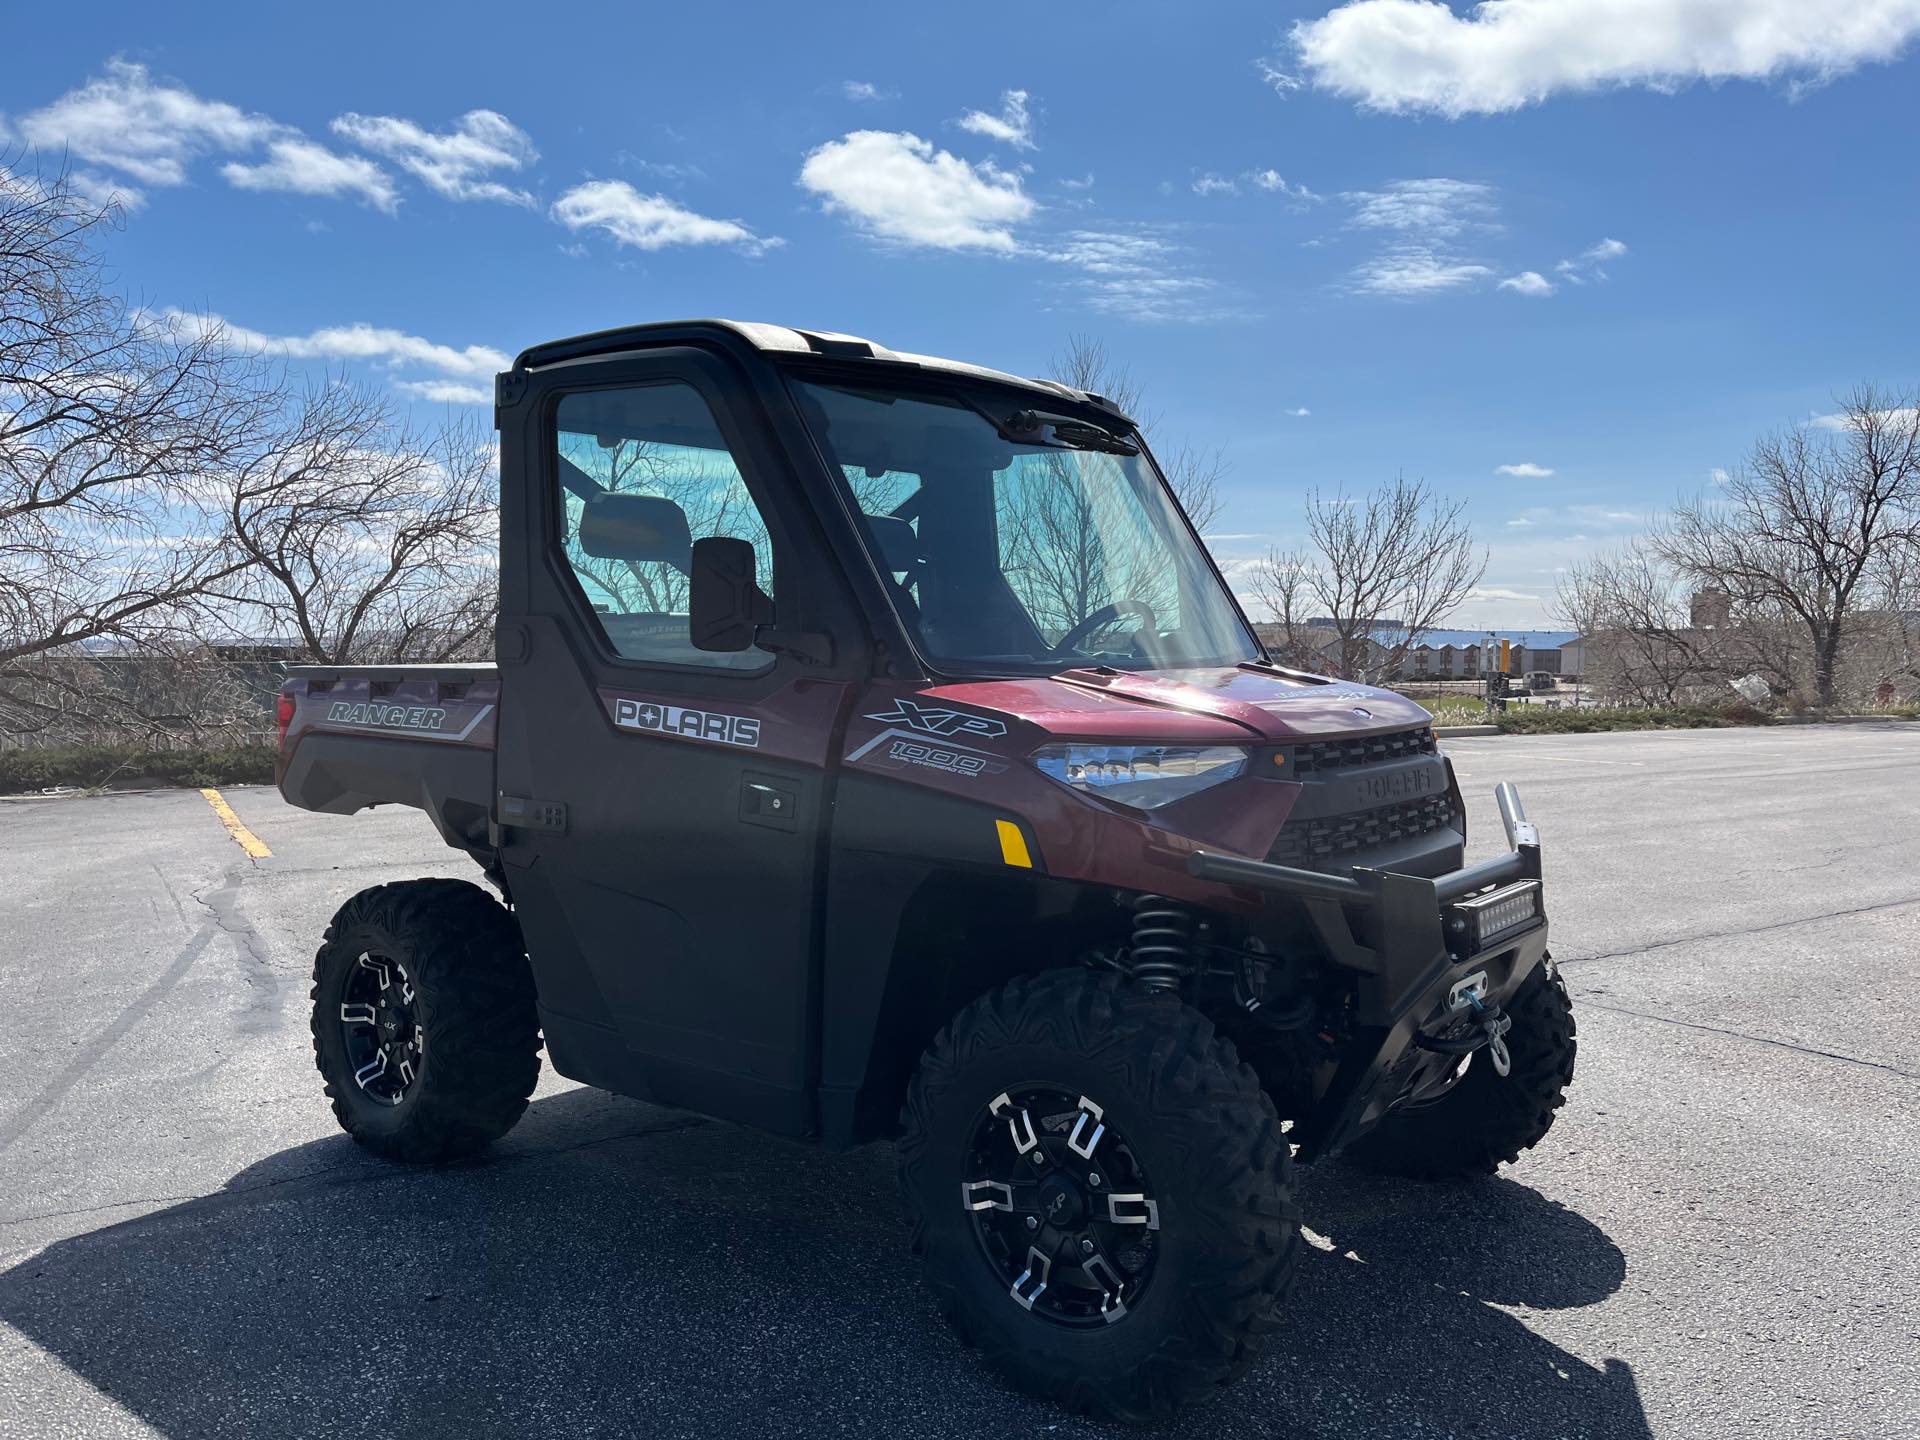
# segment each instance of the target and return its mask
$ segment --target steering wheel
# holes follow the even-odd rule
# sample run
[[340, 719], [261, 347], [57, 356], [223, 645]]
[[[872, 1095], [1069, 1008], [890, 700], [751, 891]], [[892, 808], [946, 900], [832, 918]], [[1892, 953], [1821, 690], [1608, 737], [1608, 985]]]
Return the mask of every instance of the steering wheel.
[[1154, 611], [1144, 603], [1137, 600], [1127, 599], [1104, 605], [1084, 618], [1070, 629], [1052, 649], [1050, 655], [1060, 657], [1077, 648], [1079, 642], [1098, 629], [1124, 616], [1139, 617], [1143, 622], [1142, 629], [1151, 630], [1157, 621]]

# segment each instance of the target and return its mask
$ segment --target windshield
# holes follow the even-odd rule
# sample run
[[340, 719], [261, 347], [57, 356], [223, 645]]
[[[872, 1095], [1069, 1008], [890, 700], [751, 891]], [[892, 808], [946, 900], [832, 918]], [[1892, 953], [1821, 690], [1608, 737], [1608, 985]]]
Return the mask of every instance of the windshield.
[[[979, 407], [955, 397], [800, 383], [797, 396], [831, 462], [839, 468], [863, 520], [866, 543], [922, 653], [946, 671], [1050, 671], [1094, 664], [1134, 670], [1233, 665], [1259, 658], [1258, 647], [1147, 459], [1096, 427], [1055, 415], [1029, 432], [987, 418], [1020, 407], [1003, 397], [982, 398]], [[1072, 445], [1044, 443], [1043, 437], [1072, 440]]]

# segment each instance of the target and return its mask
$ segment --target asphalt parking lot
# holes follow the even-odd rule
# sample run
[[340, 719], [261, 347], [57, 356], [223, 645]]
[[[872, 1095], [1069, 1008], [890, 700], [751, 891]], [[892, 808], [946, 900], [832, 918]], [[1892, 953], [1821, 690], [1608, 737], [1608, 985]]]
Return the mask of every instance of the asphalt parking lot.
[[[273, 854], [250, 859], [196, 791], [0, 802], [0, 1435], [1083, 1435], [1109, 1432], [1009, 1392], [948, 1334], [904, 1263], [886, 1148], [835, 1155], [575, 1087], [548, 1074], [526, 1120], [485, 1159], [440, 1171], [405, 1170], [367, 1158], [334, 1129], [308, 1055], [306, 970], [329, 913], [359, 887], [407, 875], [468, 873], [413, 811], [332, 819], [288, 809], [270, 789], [234, 789], [226, 799]], [[1198, 1436], [1920, 1436], [1920, 724], [1450, 741], [1473, 811], [1476, 855], [1496, 848], [1491, 786], [1517, 780], [1545, 837], [1556, 946], [1578, 1006], [1581, 1072], [1550, 1140], [1497, 1181], [1436, 1187], [1377, 1180], [1333, 1164], [1306, 1173], [1301, 1197], [1312, 1240], [1284, 1330], [1242, 1384], [1162, 1432]]]

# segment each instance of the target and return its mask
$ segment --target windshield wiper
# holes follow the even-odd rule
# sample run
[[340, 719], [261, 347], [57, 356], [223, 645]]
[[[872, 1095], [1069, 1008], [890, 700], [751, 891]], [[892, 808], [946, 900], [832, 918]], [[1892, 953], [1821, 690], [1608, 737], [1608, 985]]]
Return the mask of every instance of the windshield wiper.
[[1020, 443], [1050, 445], [1066, 448], [1130, 456], [1139, 455], [1139, 448], [1120, 434], [1079, 417], [1027, 409], [1015, 412], [996, 422], [1003, 436]]

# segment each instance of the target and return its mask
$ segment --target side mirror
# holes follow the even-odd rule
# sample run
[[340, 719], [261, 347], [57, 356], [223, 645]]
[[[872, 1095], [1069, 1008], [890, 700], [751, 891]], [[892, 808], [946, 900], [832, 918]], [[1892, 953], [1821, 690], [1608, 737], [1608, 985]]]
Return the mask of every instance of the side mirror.
[[758, 630], [773, 622], [773, 602], [757, 585], [756, 555], [752, 544], [744, 539], [714, 536], [692, 543], [689, 606], [690, 641], [696, 649], [712, 652], [741, 652], [755, 647]]

